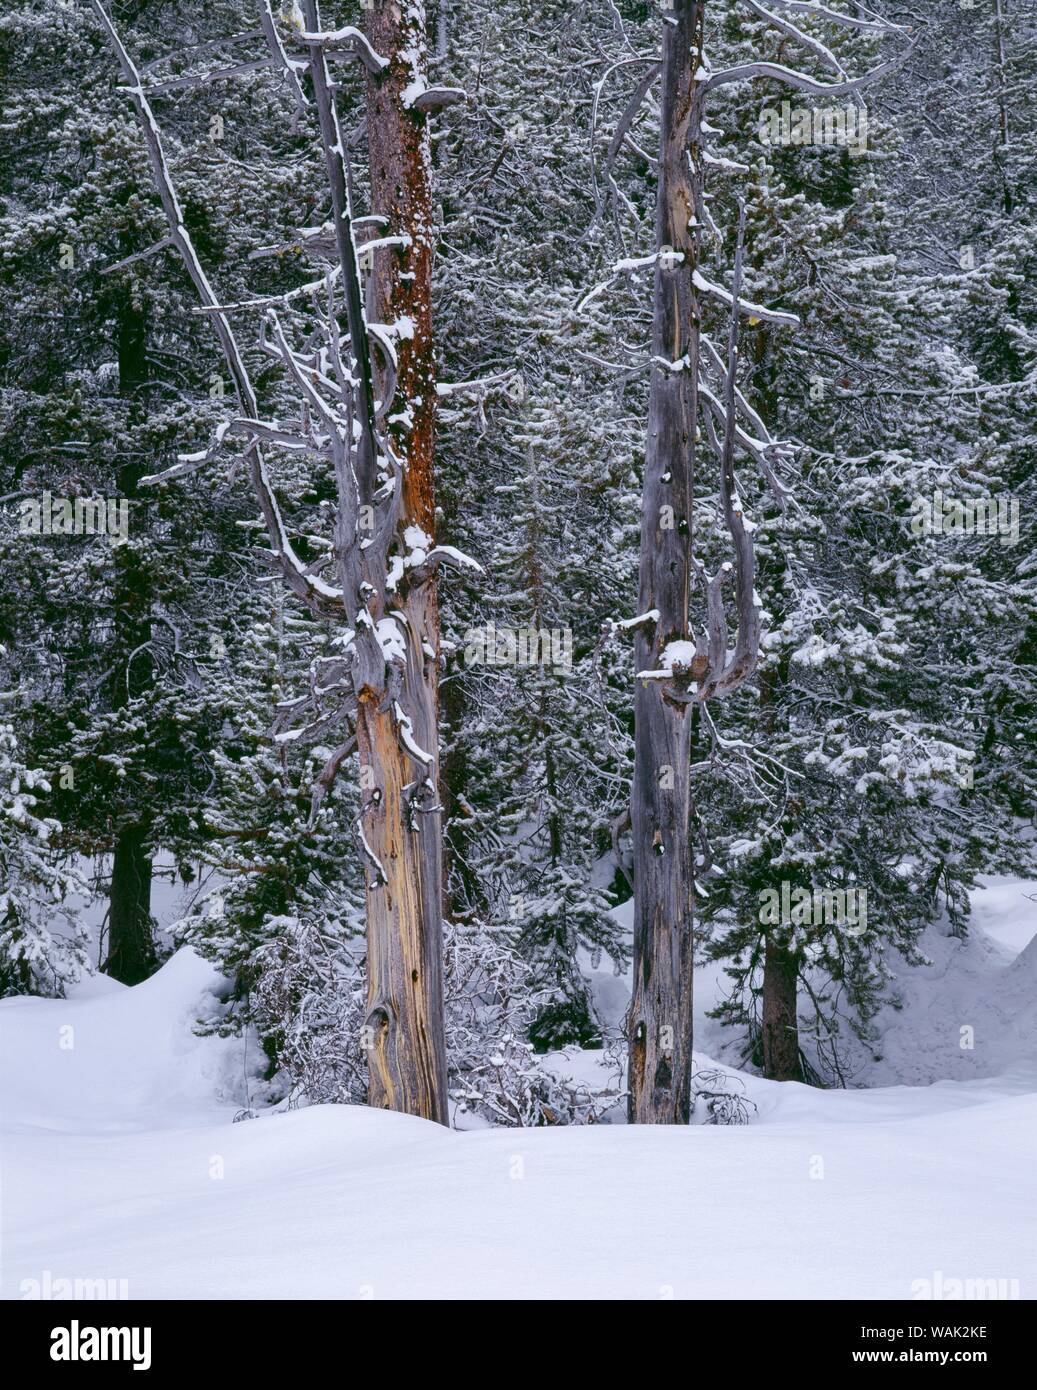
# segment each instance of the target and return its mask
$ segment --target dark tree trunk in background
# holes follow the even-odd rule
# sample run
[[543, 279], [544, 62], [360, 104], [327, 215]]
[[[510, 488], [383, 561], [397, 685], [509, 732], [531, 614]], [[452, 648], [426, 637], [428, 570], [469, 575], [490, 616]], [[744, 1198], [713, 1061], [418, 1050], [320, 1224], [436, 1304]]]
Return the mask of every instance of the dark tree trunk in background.
[[1005, 19], [1001, 0], [992, 0], [993, 9], [995, 44], [993, 81], [996, 88], [999, 119], [997, 140], [994, 152], [994, 163], [1001, 173], [1004, 183], [1002, 207], [1006, 217], [1013, 211], [1013, 192], [1008, 170], [1010, 135], [1008, 112], [1005, 97], [1008, 86], [1006, 64], [1005, 37]]
[[443, 726], [453, 744], [443, 752], [440, 776], [444, 823], [443, 868], [443, 891], [446, 916], [453, 922], [466, 915], [474, 908], [488, 911], [489, 903], [479, 877], [467, 861], [468, 845], [463, 821], [468, 820], [470, 803], [466, 794], [469, 781], [469, 765], [464, 742], [458, 736], [465, 720], [472, 716], [459, 680], [443, 682], [440, 693]]
[[[781, 939], [781, 926], [769, 924], [765, 929], [761, 1043], [764, 1076], [774, 1080], [803, 1080], [798, 1031], [798, 959]], [[762, 667], [759, 679], [761, 733], [769, 740], [779, 727], [784, 728], [787, 723], [781, 701], [788, 685], [790, 658], [786, 651], [776, 662]], [[785, 607], [779, 600], [773, 608], [776, 626], [785, 620]], [[784, 568], [785, 561], [779, 554], [771, 562]], [[767, 885], [780, 891], [780, 881]], [[781, 593], [781, 585], [772, 586], [775, 593]]]
[[[151, 905], [152, 860], [145, 846], [147, 826], [139, 808], [118, 808], [109, 904], [107, 973], [124, 984], [135, 984], [148, 977], [156, 967]], [[113, 664], [112, 705], [120, 710], [146, 691], [153, 680], [153, 660], [147, 645], [151, 639], [150, 585], [140, 554], [133, 545], [134, 504], [138, 495], [139, 479], [149, 471], [150, 460], [130, 458], [116, 472], [117, 495], [130, 501], [130, 542], [115, 548], [114, 614], [116, 659]], [[146, 343], [147, 329], [144, 313], [126, 297], [118, 305], [118, 352], [120, 393], [128, 398], [131, 421], [143, 409], [140, 394], [147, 377]]]
[[772, 933], [767, 934], [765, 949], [765, 963], [762, 999], [762, 1043], [764, 1075], [769, 1079], [781, 1081], [804, 1080], [800, 1055], [797, 1015], [797, 992], [798, 962], [796, 956], [774, 937]]
[[[682, 259], [659, 257], [654, 276], [652, 355], [666, 363], [688, 359], [684, 371], [655, 367], [651, 377], [642, 520], [638, 613], [658, 610], [658, 621], [638, 630], [635, 643], [636, 670], [654, 669], [668, 642], [689, 639], [689, 589], [691, 573], [691, 510], [698, 403], [698, 310], [692, 278], [698, 249], [691, 223], [696, 205], [688, 150], [696, 148], [701, 117], [693, 76], [700, 63], [703, 6], [693, 0], [678, 0], [664, 14], [661, 124], [655, 249], [672, 248]], [[628, 1120], [639, 1123], [685, 1124], [690, 1118], [693, 940], [693, 882], [689, 827], [690, 793], [690, 704], [673, 699], [664, 681], [637, 681], [635, 693], [635, 770], [631, 809], [635, 897], [633, 991], [629, 1020]]]
[[147, 978], [155, 969], [156, 959], [150, 910], [152, 871], [151, 858], [144, 846], [146, 831], [142, 825], [133, 825], [119, 832], [114, 849], [109, 914], [109, 948], [106, 968], [109, 975], [125, 984], [133, 985]]

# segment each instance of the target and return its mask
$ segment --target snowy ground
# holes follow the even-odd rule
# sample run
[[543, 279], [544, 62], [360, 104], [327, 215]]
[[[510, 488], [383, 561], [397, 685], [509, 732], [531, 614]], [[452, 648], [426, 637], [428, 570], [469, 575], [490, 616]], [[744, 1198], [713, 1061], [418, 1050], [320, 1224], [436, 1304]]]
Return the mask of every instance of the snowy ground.
[[[933, 966], [903, 973], [903, 1008], [889, 1011], [866, 1089], [827, 1092], [743, 1078], [758, 1111], [748, 1128], [647, 1129], [612, 1126], [456, 1133], [413, 1119], [359, 1108], [322, 1107], [231, 1123], [244, 1095], [241, 1044], [192, 1035], [191, 1024], [216, 982], [206, 964], [182, 950], [150, 981], [132, 989], [94, 978], [67, 1001], [11, 1000], [0, 1003], [0, 1110], [3, 1120], [0, 1293], [15, 1299], [48, 1280], [125, 1280], [128, 1297], [541, 1298], [911, 1298], [952, 1280], [1002, 1280], [1009, 1295], [1037, 1297], [1033, 1218], [1037, 1205], [1037, 910], [1029, 897], [1037, 887], [1000, 880], [977, 896], [972, 941], [930, 940]], [[960, 1048], [960, 1027], [975, 1028], [975, 1048]], [[936, 1084], [873, 1085], [898, 1079]]]

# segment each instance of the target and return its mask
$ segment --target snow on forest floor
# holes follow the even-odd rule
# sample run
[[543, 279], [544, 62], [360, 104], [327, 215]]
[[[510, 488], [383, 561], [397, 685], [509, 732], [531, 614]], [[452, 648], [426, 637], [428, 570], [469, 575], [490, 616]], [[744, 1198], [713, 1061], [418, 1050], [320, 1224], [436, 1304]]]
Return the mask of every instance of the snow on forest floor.
[[[881, 1019], [881, 1041], [861, 1071], [870, 1089], [826, 1091], [741, 1077], [757, 1111], [748, 1127], [629, 1128], [624, 1125], [457, 1133], [411, 1118], [355, 1107], [315, 1107], [232, 1124], [245, 1092], [241, 1043], [193, 1035], [191, 1025], [218, 982], [207, 964], [181, 949], [152, 980], [131, 989], [95, 976], [66, 1001], [17, 999], [0, 1002], [0, 1114], [3, 1123], [0, 1294], [16, 1299], [49, 1280], [124, 1280], [130, 1298], [302, 1297], [365, 1298], [910, 1298], [952, 1280], [1001, 1280], [1016, 1297], [1037, 1297], [1033, 1215], [1037, 1208], [1037, 924], [1031, 885], [993, 879], [974, 903], [973, 937], [964, 943], [937, 936], [925, 944], [935, 963], [902, 973], [902, 1008]], [[975, 1046], [963, 1061], [958, 1029], [975, 1028]], [[700, 1037], [709, 1047], [720, 1038], [706, 1019]], [[703, 971], [703, 1009], [714, 977]]]

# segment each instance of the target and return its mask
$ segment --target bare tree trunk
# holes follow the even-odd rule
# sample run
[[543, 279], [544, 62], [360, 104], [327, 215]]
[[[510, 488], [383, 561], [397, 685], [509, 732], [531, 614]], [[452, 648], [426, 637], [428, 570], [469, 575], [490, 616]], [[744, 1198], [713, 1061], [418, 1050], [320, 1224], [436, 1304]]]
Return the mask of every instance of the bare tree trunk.
[[[425, 111], [454, 99], [449, 93], [425, 93], [424, 13], [374, 0], [369, 26], [386, 55], [380, 55], [353, 27], [322, 33], [317, 0], [303, 0], [302, 17], [285, 26], [284, 38], [305, 50], [331, 201], [333, 241], [348, 328], [348, 367], [330, 276], [326, 283], [327, 307], [317, 329], [337, 380], [314, 370], [312, 340], [300, 355], [273, 309], [264, 318], [260, 346], [279, 360], [298, 393], [297, 434], [260, 419], [258, 397], [234, 330], [218, 300], [188, 233], [163, 151], [161, 135], [138, 71], [100, 0], [91, 2], [110, 39], [140, 119], [153, 177], [169, 227], [168, 241], [178, 252], [213, 325], [233, 380], [240, 416], [233, 425], [252, 437], [244, 456], [270, 538], [269, 558], [292, 591], [318, 616], [343, 622], [342, 656], [322, 663], [321, 691], [309, 692], [317, 718], [303, 734], [327, 727], [323, 698], [339, 697], [332, 718], [353, 720], [352, 732], [331, 755], [314, 788], [314, 814], [343, 761], [356, 748], [360, 756], [362, 804], [356, 827], [367, 875], [370, 1102], [446, 1123], [447, 1109], [442, 970], [442, 847], [436, 698], [439, 638], [434, 573], [443, 558], [468, 565], [475, 563], [432, 544], [432, 449], [435, 390], [430, 331], [431, 208]], [[400, 257], [376, 269], [374, 300], [387, 321], [375, 330], [365, 320], [345, 150], [328, 56], [361, 61], [379, 80], [368, 92], [374, 206], [396, 235], [368, 254]], [[314, 574], [295, 552], [267, 472], [263, 444], [281, 445], [288, 437], [330, 460], [338, 490], [334, 548], [341, 588]], [[269, 6], [259, 16], [268, 54], [303, 108], [308, 102]], [[184, 457], [162, 480], [193, 470], [207, 455]], [[381, 366], [370, 355], [372, 336], [380, 344]]]
[[[362, 768], [369, 767], [380, 802], [365, 818], [364, 832], [388, 882], [377, 885], [369, 869], [367, 887], [368, 995], [370, 1035], [369, 1103], [447, 1123], [442, 960], [443, 858], [438, 749], [438, 680], [440, 632], [435, 569], [401, 591], [409, 644], [401, 702], [417, 744], [434, 757], [428, 776], [437, 793], [432, 806], [407, 805], [415, 768], [397, 738], [392, 711], [361, 695], [358, 716], [358, 743]], [[385, 428], [404, 467], [400, 533], [419, 528], [421, 549], [432, 550], [435, 528], [433, 458], [436, 391], [431, 319], [432, 205], [430, 144], [427, 117], [405, 103], [404, 94], [427, 76], [426, 37], [420, 7], [402, 7], [394, 0], [377, 0], [367, 13], [366, 33], [374, 50], [389, 61], [388, 69], [367, 78], [367, 120], [372, 213], [386, 219], [379, 235], [405, 238], [406, 244], [377, 250], [371, 284], [373, 320], [386, 325], [408, 325], [397, 337], [396, 409]]]
[[[696, 152], [701, 111], [693, 77], [700, 65], [703, 5], [696, 0], [676, 0], [664, 23], [659, 181], [657, 195], [652, 354], [666, 364], [686, 359], [683, 371], [656, 365], [651, 378], [642, 519], [638, 613], [658, 612], [656, 622], [639, 628], [634, 645], [637, 671], [656, 667], [668, 642], [689, 639], [689, 589], [691, 574], [691, 506], [698, 407], [698, 309], [692, 277], [698, 253], [693, 221], [697, 201], [688, 151]], [[631, 812], [635, 893], [633, 991], [629, 1024], [629, 1121], [641, 1123], [687, 1123], [690, 1117], [693, 941], [693, 885], [689, 827], [690, 791], [689, 727], [691, 706], [662, 681], [637, 681], [635, 697], [635, 770]]]
[[798, 1034], [797, 999], [798, 962], [794, 955], [769, 932], [766, 937], [762, 1009], [762, 1036], [763, 1068], [765, 1077], [777, 1081], [803, 1080]]

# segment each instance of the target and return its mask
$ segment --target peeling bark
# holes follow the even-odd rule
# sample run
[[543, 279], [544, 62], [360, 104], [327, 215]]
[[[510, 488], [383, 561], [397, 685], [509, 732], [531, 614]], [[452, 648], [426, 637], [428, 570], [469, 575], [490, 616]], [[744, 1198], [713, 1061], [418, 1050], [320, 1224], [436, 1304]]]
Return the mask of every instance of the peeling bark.
[[[409, 814], [404, 789], [419, 775], [397, 739], [390, 712], [382, 712], [373, 700], [361, 701], [358, 727], [361, 766], [369, 766], [382, 795], [377, 810], [365, 818], [364, 832], [389, 882], [378, 888], [368, 872], [367, 903], [369, 1024], [371, 1031], [369, 1102], [447, 1123], [446, 1064], [443, 1024], [443, 836], [438, 757], [438, 686], [440, 631], [435, 569], [406, 586], [401, 596], [409, 648], [400, 703], [409, 718], [416, 743], [431, 754], [431, 802]], [[366, 34], [373, 50], [390, 62], [383, 72], [366, 76], [371, 212], [385, 219], [385, 231], [408, 242], [376, 251], [370, 287], [372, 320], [390, 326], [407, 325], [395, 338], [397, 356], [395, 405], [385, 429], [404, 467], [399, 532], [417, 525], [432, 544], [435, 526], [433, 457], [436, 395], [431, 316], [433, 229], [430, 144], [427, 115], [405, 102], [405, 94], [426, 79], [427, 63], [423, 8], [419, 5], [400, 6], [395, 0], [378, 0], [367, 13]]]

